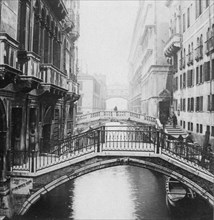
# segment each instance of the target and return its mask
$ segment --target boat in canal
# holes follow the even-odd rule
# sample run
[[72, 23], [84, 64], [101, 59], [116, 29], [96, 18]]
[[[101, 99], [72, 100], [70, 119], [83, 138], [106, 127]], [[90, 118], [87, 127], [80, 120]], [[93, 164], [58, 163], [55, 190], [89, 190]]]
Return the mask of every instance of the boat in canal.
[[166, 195], [167, 205], [169, 205], [171, 207], [179, 207], [186, 203], [190, 202], [190, 201], [196, 197], [196, 193], [177, 180], [171, 177], [167, 177], [166, 180]]

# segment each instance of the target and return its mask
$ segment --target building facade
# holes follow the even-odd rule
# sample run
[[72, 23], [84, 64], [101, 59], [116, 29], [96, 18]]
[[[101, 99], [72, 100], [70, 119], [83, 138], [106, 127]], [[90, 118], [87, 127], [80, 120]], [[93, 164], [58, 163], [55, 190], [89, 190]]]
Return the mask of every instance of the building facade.
[[173, 98], [174, 106], [174, 110], [177, 114], [179, 123], [184, 129], [193, 133], [195, 139], [199, 144], [203, 144], [205, 132], [209, 131], [210, 142], [214, 144], [214, 2], [209, 0], [175, 1], [165, 1], [170, 11], [170, 37], [164, 49], [165, 56], [171, 59], [174, 84]]
[[[53, 150], [54, 142], [64, 138], [72, 133], [76, 108], [76, 101], [79, 99], [77, 77], [78, 69], [77, 48], [76, 41], [79, 35], [79, 1], [59, 0], [50, 1], [48, 0], [18, 0], [14, 1], [2, 0], [0, 2], [0, 156], [1, 184], [6, 181], [6, 173], [10, 168], [10, 164], [11, 156], [18, 157], [18, 152], [28, 152], [32, 150], [49, 153]], [[24, 163], [24, 159], [18, 159], [15, 163], [19, 164]]]
[[157, 118], [163, 112], [169, 115], [171, 91], [171, 82], [170, 84], [171, 77], [167, 60], [164, 56], [163, 51], [165, 41], [168, 37], [168, 10], [162, 1], [155, 0], [153, 1], [139, 1], [139, 7], [132, 39], [129, 60], [129, 110], [140, 113], [144, 113]]
[[87, 74], [82, 73], [78, 75], [78, 81], [80, 85], [79, 89], [80, 91], [80, 98], [78, 102], [78, 114], [85, 114], [93, 112], [105, 110], [106, 108], [106, 79], [104, 75], [94, 75], [94, 76]]

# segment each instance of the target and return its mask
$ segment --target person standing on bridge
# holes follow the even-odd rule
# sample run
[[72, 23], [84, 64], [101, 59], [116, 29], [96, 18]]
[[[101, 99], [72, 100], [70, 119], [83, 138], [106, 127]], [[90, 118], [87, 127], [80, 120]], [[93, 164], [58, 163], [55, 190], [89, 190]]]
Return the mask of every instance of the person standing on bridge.
[[115, 110], [117, 113], [118, 110], [116, 105], [114, 108], [114, 112]]
[[173, 128], [176, 128], [177, 124], [177, 118], [175, 114], [174, 112], [172, 116]]

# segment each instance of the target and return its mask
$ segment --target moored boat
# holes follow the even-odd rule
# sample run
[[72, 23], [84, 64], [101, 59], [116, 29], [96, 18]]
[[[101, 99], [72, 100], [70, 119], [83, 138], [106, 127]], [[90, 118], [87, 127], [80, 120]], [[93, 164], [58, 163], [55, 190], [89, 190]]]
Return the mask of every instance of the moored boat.
[[171, 177], [167, 177], [166, 182], [166, 191], [167, 203], [171, 205], [173, 207], [177, 207], [184, 203], [188, 201], [186, 200], [193, 199], [196, 197], [196, 193], [177, 180]]

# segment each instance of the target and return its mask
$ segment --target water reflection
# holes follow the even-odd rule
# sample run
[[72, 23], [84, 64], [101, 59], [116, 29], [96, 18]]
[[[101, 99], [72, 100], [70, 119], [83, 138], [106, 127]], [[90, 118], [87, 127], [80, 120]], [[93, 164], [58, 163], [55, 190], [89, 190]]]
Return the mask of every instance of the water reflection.
[[[202, 216], [196, 213], [190, 217], [189, 215], [185, 217], [185, 216], [174, 218], [168, 210], [165, 201], [165, 182], [163, 176], [145, 169], [127, 166], [118, 166], [101, 170], [88, 174], [77, 179], [73, 182], [69, 182], [59, 187], [43, 197], [38, 203], [33, 206], [25, 217], [25, 219], [68, 219], [80, 220], [121, 219], [126, 220], [139, 219], [152, 220], [187, 219], [189, 220], [194, 219], [202, 220]], [[206, 219], [213, 220], [210, 216]], [[198, 206], [198, 210], [203, 209]]]

